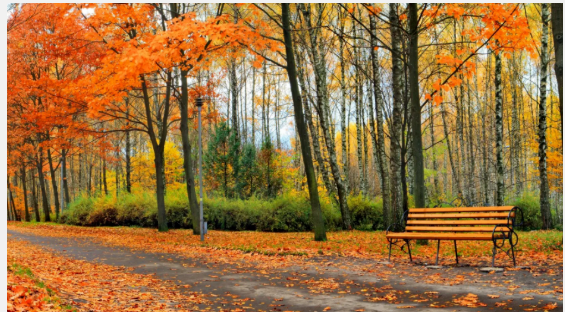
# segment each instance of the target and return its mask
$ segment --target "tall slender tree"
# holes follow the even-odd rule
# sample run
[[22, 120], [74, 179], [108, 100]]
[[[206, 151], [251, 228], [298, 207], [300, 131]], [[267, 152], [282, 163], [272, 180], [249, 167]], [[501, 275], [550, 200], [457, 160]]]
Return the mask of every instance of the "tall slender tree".
[[538, 135], [539, 147], [538, 151], [539, 161], [540, 189], [540, 205], [543, 228], [548, 230], [552, 225], [552, 220], [550, 208], [549, 189], [549, 183], [547, 173], [547, 141], [546, 137], [547, 127], [547, 118], [546, 105], [547, 99], [548, 53], [548, 34], [549, 12], [549, 4], [543, 2], [541, 6], [542, 32], [540, 58], [541, 67], [540, 74], [540, 95], [538, 113]]
[[296, 66], [294, 55], [293, 43], [290, 25], [290, 13], [289, 4], [282, 3], [282, 24], [287, 62], [286, 68], [290, 85], [294, 107], [296, 126], [299, 134], [302, 154], [308, 186], [312, 211], [314, 231], [316, 241], [326, 241], [325, 225], [319, 199], [317, 184], [310, 148], [303, 112], [302, 103], [297, 79]]

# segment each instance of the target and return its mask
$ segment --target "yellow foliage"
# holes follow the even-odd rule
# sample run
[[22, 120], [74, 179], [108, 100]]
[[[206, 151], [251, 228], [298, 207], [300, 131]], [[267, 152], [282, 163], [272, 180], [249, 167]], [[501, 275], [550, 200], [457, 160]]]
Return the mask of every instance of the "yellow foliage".
[[[154, 160], [154, 152], [152, 148], [149, 148], [149, 153], [138, 152], [132, 158], [132, 176], [131, 174], [132, 191], [134, 190], [155, 189], [156, 185], [155, 167]], [[178, 188], [182, 183], [184, 174], [183, 169], [183, 158], [178, 148], [173, 142], [167, 141], [165, 144], [164, 154], [165, 162], [165, 176], [167, 188]]]

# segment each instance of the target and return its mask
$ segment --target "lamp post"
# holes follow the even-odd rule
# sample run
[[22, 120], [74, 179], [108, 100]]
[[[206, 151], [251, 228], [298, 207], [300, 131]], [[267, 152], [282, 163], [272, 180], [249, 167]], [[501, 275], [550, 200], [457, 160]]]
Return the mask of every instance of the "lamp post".
[[65, 156], [64, 149], [62, 149], [61, 152], [61, 159], [60, 186], [60, 193], [61, 211], [61, 215], [64, 211], [63, 207], [64, 208], [65, 207], [64, 200], [64, 173], [63, 171], [65, 167]]
[[199, 97], [196, 99], [196, 105], [198, 108], [198, 119], [199, 141], [199, 184], [200, 202], [199, 206], [200, 224], [200, 237], [201, 241], [204, 241], [204, 228], [203, 207], [203, 203], [202, 168], [202, 127], [201, 112], [204, 100]]

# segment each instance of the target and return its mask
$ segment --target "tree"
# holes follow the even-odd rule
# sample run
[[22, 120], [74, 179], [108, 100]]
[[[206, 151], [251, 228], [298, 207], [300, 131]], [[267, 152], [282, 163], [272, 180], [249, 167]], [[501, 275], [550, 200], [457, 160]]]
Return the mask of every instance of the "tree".
[[412, 146], [412, 155], [414, 163], [414, 194], [416, 207], [425, 207], [425, 192], [424, 169], [424, 163], [422, 145], [421, 112], [419, 86], [418, 49], [418, 10], [416, 2], [408, 4], [409, 14], [410, 37], [409, 64], [410, 103], [411, 114]]
[[239, 178], [236, 184], [237, 192], [241, 194], [243, 198], [247, 198], [253, 195], [258, 185], [258, 166], [255, 145], [251, 143], [248, 143], [243, 146], [240, 159], [240, 173]]
[[391, 135], [390, 162], [391, 160], [391, 201], [390, 220], [386, 221], [390, 224], [399, 222], [403, 211], [403, 201], [401, 170], [402, 163], [401, 154], [402, 128], [402, 105], [403, 101], [402, 92], [404, 88], [403, 83], [402, 63], [400, 45], [401, 40], [400, 35], [400, 22], [398, 14], [398, 4], [389, 4], [389, 13], [391, 40], [392, 76], [393, 110], [392, 114]]
[[[377, 145], [377, 153], [381, 180], [381, 184], [383, 203], [383, 218], [386, 222], [390, 222], [391, 218], [390, 212], [391, 202], [390, 192], [389, 173], [386, 163], [387, 157], [385, 151], [384, 119], [383, 116], [384, 108], [383, 97], [381, 87], [381, 81], [380, 68], [377, 49], [378, 47], [378, 42], [376, 36], [371, 36], [371, 57], [372, 73], [373, 75], [372, 80], [375, 103], [376, 125], [377, 138], [373, 138]], [[372, 11], [369, 16], [370, 20], [370, 33], [372, 34], [376, 32], [376, 11]], [[373, 131], [373, 136], [375, 136], [375, 131]]]
[[297, 78], [296, 67], [293, 44], [290, 25], [290, 13], [289, 4], [282, 3], [282, 22], [281, 27], [283, 30], [287, 62], [286, 68], [291, 89], [292, 97], [294, 108], [296, 127], [299, 134], [302, 154], [309, 191], [312, 214], [314, 232], [316, 241], [326, 241], [326, 237], [324, 221], [319, 199], [317, 183], [311, 154], [308, 136], [303, 113], [302, 103]]
[[540, 207], [543, 226], [544, 229], [550, 229], [552, 225], [552, 221], [549, 198], [549, 185], [547, 173], [547, 143], [546, 139], [547, 125], [546, 101], [547, 97], [548, 55], [548, 34], [549, 12], [549, 4], [543, 3], [541, 6], [541, 16], [543, 28], [542, 32], [540, 58], [541, 65], [540, 82], [540, 94], [538, 114], [539, 116], [539, 130], [538, 134], [539, 140], [539, 163], [540, 187]]
[[[563, 66], [563, 7], [563, 3], [551, 3], [551, 18], [553, 37], [553, 41], [555, 48], [554, 50], [555, 54], [555, 63], [554, 68], [557, 80], [558, 86], [560, 108], [561, 128], [561, 136], [563, 133]], [[563, 140], [563, 137], [560, 139]]]
[[209, 141], [207, 150], [203, 157], [204, 169], [210, 180], [215, 182], [211, 183], [213, 188], [219, 188], [225, 197], [233, 197], [233, 191], [237, 181], [233, 177], [233, 170], [235, 162], [240, 161], [233, 156], [235, 156], [233, 152], [234, 148], [231, 144], [236, 142], [232, 140], [235, 136], [232, 135], [232, 131], [226, 122], [222, 122], [216, 126], [213, 134]]
[[[319, 28], [315, 28], [311, 21], [311, 13], [310, 4], [304, 5], [299, 4], [301, 13], [305, 20], [309, 31], [309, 52], [314, 68], [316, 90], [317, 92], [317, 109], [319, 113], [319, 120], [327, 150], [329, 155], [329, 160], [330, 166], [338, 193], [339, 204], [342, 216], [343, 227], [348, 230], [352, 230], [349, 209], [347, 202], [347, 194], [343, 184], [340, 171], [338, 166], [334, 140], [330, 130], [329, 109], [329, 99], [327, 87], [327, 77], [323, 50], [319, 50], [323, 45], [318, 39], [318, 34]], [[322, 15], [322, 9], [319, 5], [318, 10], [318, 14]], [[321, 21], [320, 16], [317, 21]]]
[[257, 156], [258, 162], [258, 168], [264, 187], [264, 193], [268, 199], [276, 197], [277, 193], [282, 189], [283, 175], [278, 165], [277, 155], [279, 156], [269, 136], [268, 135], [265, 139]]

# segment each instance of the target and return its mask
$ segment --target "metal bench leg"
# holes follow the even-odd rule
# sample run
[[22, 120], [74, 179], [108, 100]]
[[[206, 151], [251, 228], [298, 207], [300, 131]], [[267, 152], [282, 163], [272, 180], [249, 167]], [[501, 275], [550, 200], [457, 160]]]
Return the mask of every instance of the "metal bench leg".
[[436, 261], [436, 267], [438, 264], [439, 256], [440, 240], [438, 240], [437, 246]]
[[512, 239], [512, 233], [510, 233], [509, 241], [511, 246], [512, 257], [514, 266], [515, 268], [516, 264], [514, 249], [514, 245]]
[[409, 240], [405, 240], [406, 244], [408, 248], [409, 258], [410, 258], [410, 262], [412, 262], [412, 260], [411, 251], [409, 243], [410, 242]]
[[496, 248], [496, 240], [494, 240], [493, 243], [494, 243], [493, 248], [492, 264], [492, 266], [493, 268], [495, 264]]
[[457, 247], [456, 240], [454, 240], [455, 255], [456, 259], [456, 263], [458, 264], [458, 260]]
[[391, 255], [392, 242], [389, 242], [389, 255], [388, 260], [390, 263]]

